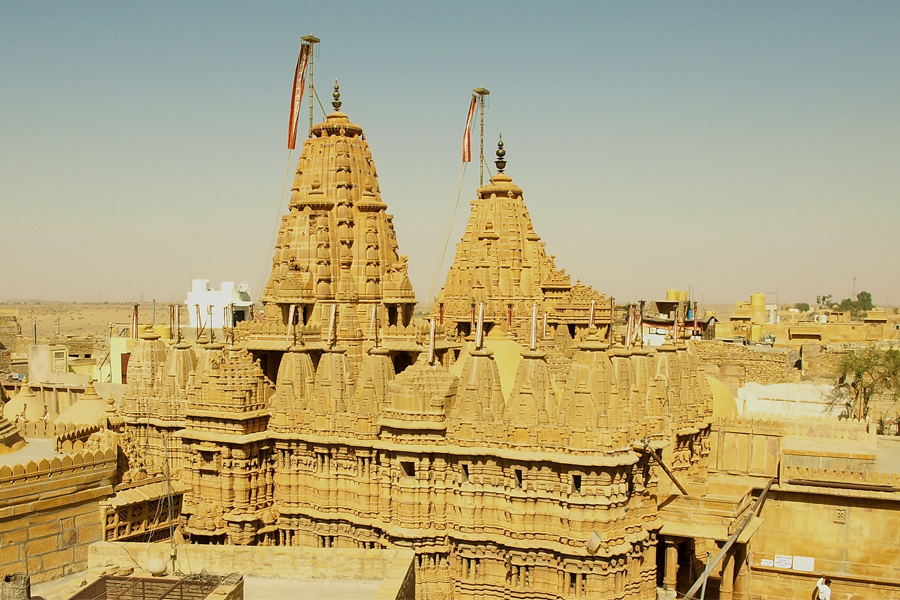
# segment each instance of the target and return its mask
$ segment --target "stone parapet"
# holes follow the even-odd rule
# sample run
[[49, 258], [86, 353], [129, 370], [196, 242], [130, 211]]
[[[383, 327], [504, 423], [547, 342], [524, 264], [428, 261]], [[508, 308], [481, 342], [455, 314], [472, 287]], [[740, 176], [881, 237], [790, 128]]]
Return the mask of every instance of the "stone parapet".
[[[358, 580], [381, 580], [374, 600], [387, 600], [412, 598], [414, 589], [413, 551], [401, 548], [386, 550], [342, 548], [255, 547], [188, 545], [175, 545], [175, 570], [185, 573], [198, 573], [202, 571], [221, 574], [238, 573], [247, 576], [297, 580], [302, 587], [302, 581], [328, 579], [347, 581]], [[91, 543], [88, 554], [88, 567], [101, 568], [117, 565], [135, 566], [141, 570], [147, 570], [151, 561], [158, 558], [170, 565], [171, 547], [167, 544], [123, 543]]]
[[0, 467], [0, 572], [22, 572], [30, 574], [33, 582], [40, 583], [86, 569], [87, 545], [104, 539], [99, 503], [113, 493], [112, 483], [116, 475], [117, 451], [112, 448], [93, 452], [88, 450], [65, 456]]
[[65, 496], [96, 488], [103, 488], [108, 496], [112, 491], [112, 483], [116, 475], [117, 453], [115, 449], [93, 451], [89, 450], [70, 455], [10, 466], [6, 465], [0, 466], [0, 519], [23, 515], [29, 512], [63, 506], [68, 503]]
[[800, 369], [794, 368], [794, 363], [800, 355], [788, 349], [763, 347], [757, 348], [713, 340], [695, 342], [701, 365], [714, 367], [714, 371], [710, 374], [720, 379], [731, 388], [733, 393], [747, 382], [755, 382], [764, 384], [787, 383], [796, 383], [800, 381], [801, 374]]
[[845, 470], [822, 468], [813, 468], [787, 465], [782, 468], [781, 475], [782, 480], [785, 484], [792, 485], [820, 486], [888, 492], [900, 492], [900, 474], [894, 473], [880, 473], [868, 471]]

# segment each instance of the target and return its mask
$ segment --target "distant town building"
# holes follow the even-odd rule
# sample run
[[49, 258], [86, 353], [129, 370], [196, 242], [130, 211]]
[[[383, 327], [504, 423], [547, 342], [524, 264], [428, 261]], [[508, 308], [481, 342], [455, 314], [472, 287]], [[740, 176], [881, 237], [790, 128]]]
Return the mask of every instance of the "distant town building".
[[194, 279], [192, 283], [192, 290], [188, 292], [186, 303], [191, 328], [207, 328], [220, 329], [224, 326], [233, 327], [236, 323], [250, 319], [252, 303], [249, 293], [249, 287], [245, 282], [238, 285], [231, 281], [222, 282], [219, 290], [210, 289], [209, 280], [205, 279]]

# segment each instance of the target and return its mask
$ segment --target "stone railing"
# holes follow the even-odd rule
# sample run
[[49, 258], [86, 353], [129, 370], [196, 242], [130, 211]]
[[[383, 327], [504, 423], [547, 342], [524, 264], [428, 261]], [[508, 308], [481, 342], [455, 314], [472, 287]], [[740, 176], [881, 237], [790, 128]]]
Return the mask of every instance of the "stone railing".
[[751, 430], [770, 433], [776, 433], [783, 436], [793, 436], [865, 441], [869, 436], [866, 422], [842, 420], [835, 417], [821, 416], [796, 418], [760, 413], [741, 417], [727, 418], [718, 418], [714, 427], [729, 430]]
[[710, 443], [711, 447], [710, 470], [715, 471], [774, 477], [778, 472], [785, 438], [804, 438], [824, 441], [823, 445], [827, 446], [827, 441], [869, 443], [873, 440], [865, 422], [840, 420], [832, 417], [814, 417], [798, 419], [787, 418], [771, 415], [760, 414], [733, 418], [717, 418], [714, 423]]

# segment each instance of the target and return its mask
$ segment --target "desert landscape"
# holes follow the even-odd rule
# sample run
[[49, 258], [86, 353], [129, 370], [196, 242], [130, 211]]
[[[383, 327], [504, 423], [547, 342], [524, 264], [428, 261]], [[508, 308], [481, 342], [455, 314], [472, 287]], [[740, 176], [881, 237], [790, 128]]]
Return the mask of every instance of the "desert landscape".
[[[119, 327], [131, 327], [133, 305], [138, 304], [139, 310], [139, 319], [142, 324], [151, 323], [153, 319], [153, 302], [133, 303], [85, 303], [36, 301], [34, 302], [10, 302], [0, 303], [0, 313], [11, 310], [18, 310], [18, 318], [23, 334], [31, 330], [33, 319], [36, 324], [38, 341], [47, 340], [57, 336], [82, 336], [109, 337], [111, 329], [116, 334]], [[159, 324], [169, 324], [171, 303], [156, 303], [155, 321]], [[187, 315], [182, 312], [182, 324], [187, 324]]]

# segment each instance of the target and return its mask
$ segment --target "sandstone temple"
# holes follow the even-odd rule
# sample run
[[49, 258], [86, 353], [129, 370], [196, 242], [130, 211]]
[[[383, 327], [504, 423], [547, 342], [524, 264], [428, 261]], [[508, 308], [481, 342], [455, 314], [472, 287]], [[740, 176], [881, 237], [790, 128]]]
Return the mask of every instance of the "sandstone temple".
[[[189, 545], [412, 550], [416, 597], [426, 599], [511, 598], [679, 598], [703, 572], [708, 555], [723, 554], [712, 573], [715, 597], [749, 599], [752, 573], [754, 597], [785, 597], [805, 592], [806, 561], [785, 568], [784, 557], [803, 558], [820, 539], [814, 530], [785, 533], [802, 518], [836, 523], [873, 508], [889, 527], [871, 548], [886, 549], [900, 522], [896, 508], [897, 474], [879, 474], [878, 444], [864, 423], [808, 422], [722, 415], [693, 341], [679, 337], [652, 349], [615, 330], [615, 300], [584, 285], [556, 266], [532, 223], [521, 189], [506, 172], [506, 149], [499, 143], [495, 175], [476, 192], [466, 228], [444, 284], [426, 320], [414, 318], [415, 296], [365, 133], [344, 114], [337, 85], [332, 114], [311, 129], [295, 169], [288, 212], [281, 219], [270, 276], [263, 292], [261, 318], [240, 323], [223, 338], [163, 339], [148, 327], [134, 346], [122, 400], [103, 399], [93, 388], [52, 423], [26, 383], [0, 422], [0, 447], [21, 447], [23, 437], [52, 440], [67, 457], [25, 467], [0, 466], [7, 502], [26, 503], [14, 491], [53, 473], [96, 473], [91, 498], [100, 505], [99, 536], [108, 541], [150, 541], [173, 535]], [[835, 572], [875, 560], [889, 592], [900, 570], [895, 558], [848, 557], [830, 550], [818, 558], [816, 571]], [[72, 516], [88, 524], [87, 512]]]
[[229, 340], [181, 342], [168, 349], [153, 333], [144, 334], [132, 355], [122, 412], [145, 469], [160, 471], [166, 461], [186, 489], [180, 509], [181, 532], [191, 543], [377, 548], [403, 546], [416, 549], [416, 584], [421, 598], [518, 597], [653, 597], [657, 586], [656, 557], [660, 526], [653, 449], [662, 449], [678, 477], [703, 483], [709, 446], [711, 393], [691, 348], [676, 340], [653, 352], [610, 340], [611, 301], [557, 269], [535, 231], [520, 189], [502, 169], [477, 193], [469, 222], [428, 327], [413, 320], [415, 298], [365, 133], [336, 108], [311, 130], [296, 168], [288, 214], [282, 218], [270, 277], [263, 294], [263, 319], [240, 324]]

